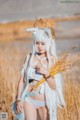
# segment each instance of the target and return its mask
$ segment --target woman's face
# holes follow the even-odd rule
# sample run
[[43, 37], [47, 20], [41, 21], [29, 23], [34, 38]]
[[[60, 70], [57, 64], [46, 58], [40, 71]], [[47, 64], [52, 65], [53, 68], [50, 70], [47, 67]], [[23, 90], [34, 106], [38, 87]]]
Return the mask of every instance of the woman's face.
[[42, 53], [46, 52], [46, 43], [43, 41], [35, 41], [35, 47], [37, 52]]

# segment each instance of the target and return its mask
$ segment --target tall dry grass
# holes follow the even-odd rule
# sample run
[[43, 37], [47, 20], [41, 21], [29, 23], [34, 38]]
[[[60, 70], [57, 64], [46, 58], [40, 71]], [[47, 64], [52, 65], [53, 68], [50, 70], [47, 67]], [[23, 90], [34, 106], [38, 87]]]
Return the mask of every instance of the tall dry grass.
[[15, 99], [18, 81], [20, 77], [20, 70], [24, 61], [25, 58], [24, 58], [26, 55], [26, 50], [24, 50], [28, 48], [24, 48], [22, 49], [14, 46], [14, 47], [7, 46], [9, 45], [7, 44], [2, 44], [0, 50], [0, 112], [6, 112], [4, 111], [8, 112], [8, 120], [12, 120], [13, 116], [12, 118], [12, 115], [10, 107], [14, 100]]
[[[26, 55], [29, 50], [27, 52], [27, 49], [25, 45], [24, 46], [25, 42], [22, 47], [20, 46], [15, 46], [14, 43], [12, 47], [8, 44], [1, 45], [0, 50], [0, 112], [8, 111], [8, 120], [13, 120], [14, 117], [13, 116], [10, 107], [13, 102], [15, 99], [16, 94], [17, 90], [17, 87], [18, 81], [20, 77], [20, 71]], [[62, 109], [58, 108], [58, 112], [59, 114], [58, 116], [59, 120], [79, 120], [80, 118], [80, 86], [80, 62], [78, 62], [74, 68], [70, 70], [63, 74], [64, 76], [64, 89], [66, 104], [67, 104], [66, 108]], [[80, 56], [80, 53], [79, 54]]]

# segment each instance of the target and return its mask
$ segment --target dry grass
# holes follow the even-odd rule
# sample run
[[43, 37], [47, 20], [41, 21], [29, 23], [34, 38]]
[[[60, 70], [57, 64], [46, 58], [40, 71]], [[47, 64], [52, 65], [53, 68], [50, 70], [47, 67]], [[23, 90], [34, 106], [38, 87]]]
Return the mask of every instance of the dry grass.
[[[9, 113], [9, 120], [13, 120], [11, 119], [12, 117], [10, 107], [10, 106], [14, 100], [16, 95], [17, 85], [20, 75], [20, 70], [24, 61], [25, 58], [24, 57], [26, 56], [26, 52], [25, 50], [26, 48], [22, 50], [14, 46], [13, 48], [9, 48], [7, 44], [6, 45], [2, 45], [4, 46], [0, 49], [0, 87], [1, 85], [0, 90], [0, 112], [3, 112], [1, 111], [5, 112], [5, 111]], [[24, 56], [23, 54], [24, 52]]]
[[[20, 40], [24, 39], [24, 40], [31, 35], [31, 34], [25, 31], [26, 28], [29, 28], [34, 27], [35, 24], [35, 22], [37, 27], [38, 24], [38, 27], [41, 26], [45, 25], [41, 22], [43, 21], [37, 22], [37, 24], [35, 21], [37, 20], [32, 21], [34, 20], [29, 21], [31, 20], [26, 20], [28, 21], [15, 22], [4, 24], [0, 24], [0, 40], [1, 42], [5, 42], [14, 40], [18, 40], [22, 39]], [[51, 26], [51, 25], [55, 26], [55, 24], [54, 19], [43, 19], [44, 22], [48, 21], [47, 22], [47, 26]]]
[[[14, 44], [12, 48], [7, 44], [0, 48], [0, 86], [1, 84], [0, 91], [0, 112], [5, 111], [9, 112], [8, 113], [8, 120], [13, 120], [13, 117], [11, 111], [10, 106], [14, 100], [15, 98], [17, 88], [17, 84], [20, 76], [20, 70], [24, 61], [27, 52], [29, 52], [24, 44], [25, 44], [24, 42], [23, 47], [20, 48], [18, 45], [17, 48]], [[80, 98], [79, 100], [80, 92], [80, 63], [79, 61], [73, 69], [64, 73], [64, 90], [66, 102], [67, 105], [65, 109], [61, 110], [60, 108], [58, 109], [59, 115], [59, 120], [79, 120], [80, 118]], [[80, 53], [79, 54], [80, 56]]]
[[[21, 22], [17, 21], [19, 22], [6, 23], [0, 24], [0, 40], [1, 42], [5, 42], [15, 40], [26, 39], [29, 35], [30, 37], [30, 34], [25, 32], [25, 28], [29, 28], [34, 26], [36, 24], [34, 24], [37, 19], [36, 20], [32, 20], [20, 21]], [[56, 28], [56, 23], [60, 22], [69, 21], [77, 21], [75, 22], [80, 21], [80, 16], [70, 16], [72, 17], [68, 17], [56, 18], [50, 18], [46, 19], [48, 18], [43, 19], [43, 21], [40, 19], [38, 19], [38, 21], [36, 25], [36, 26], [40, 27], [44, 27], [46, 23], [46, 27], [50, 27], [51, 26], [55, 28]]]

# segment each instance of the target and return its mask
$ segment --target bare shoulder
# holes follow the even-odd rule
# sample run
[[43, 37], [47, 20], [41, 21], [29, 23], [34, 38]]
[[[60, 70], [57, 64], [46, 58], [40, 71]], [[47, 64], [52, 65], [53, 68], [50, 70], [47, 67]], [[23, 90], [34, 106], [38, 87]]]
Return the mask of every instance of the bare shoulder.
[[32, 54], [33, 53], [27, 53], [26, 57], [29, 58]]
[[[29, 59], [32, 55], [32, 53], [27, 53], [27, 58]], [[33, 61], [34, 63], [37, 59], [35, 53], [33, 57]]]
[[27, 53], [25, 57], [25, 58], [26, 63], [29, 59], [32, 53]]
[[27, 53], [28, 57], [29, 56], [33, 54], [30, 52]]

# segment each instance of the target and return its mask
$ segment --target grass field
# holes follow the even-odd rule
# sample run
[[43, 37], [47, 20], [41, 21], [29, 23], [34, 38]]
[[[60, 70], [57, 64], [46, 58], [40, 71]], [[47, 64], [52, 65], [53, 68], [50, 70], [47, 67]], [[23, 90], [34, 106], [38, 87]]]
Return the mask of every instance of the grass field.
[[[18, 46], [18, 47], [13, 44], [13, 46], [12, 46], [8, 44], [1, 45], [0, 50], [0, 87], [0, 112], [4, 112], [4, 111], [8, 112], [8, 120], [13, 120], [14, 117], [13, 116], [11, 111], [10, 106], [12, 103], [14, 101], [17, 90], [17, 84], [20, 77], [20, 72], [22, 65], [24, 62], [25, 57], [28, 52], [30, 52], [30, 49], [27, 50], [27, 47], [25, 46], [25, 42], [23, 42], [22, 46]], [[59, 107], [58, 111], [59, 115], [58, 116], [59, 120], [80, 120], [80, 63], [79, 61], [73, 69], [68, 71], [64, 73], [64, 90], [66, 103], [67, 105], [65, 109], [60, 109]], [[28, 44], [27, 41], [26, 44]], [[80, 53], [78, 53], [79, 54], [80, 56]]]

